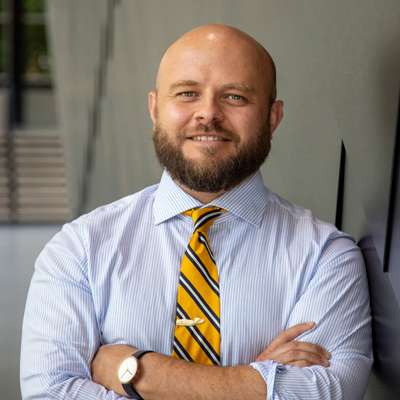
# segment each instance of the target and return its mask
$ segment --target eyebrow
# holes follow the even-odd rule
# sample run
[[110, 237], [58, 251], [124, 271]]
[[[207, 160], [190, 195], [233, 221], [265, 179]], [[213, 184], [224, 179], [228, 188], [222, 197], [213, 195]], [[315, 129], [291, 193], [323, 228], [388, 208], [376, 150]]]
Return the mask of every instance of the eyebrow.
[[[229, 84], [225, 84], [220, 88], [224, 91], [229, 90], [238, 90], [247, 93], [253, 93], [255, 92], [255, 88], [249, 85], [240, 83], [227, 83]], [[196, 81], [192, 80], [180, 80], [170, 85], [169, 90], [172, 91], [176, 90], [177, 88], [184, 87], [189, 87], [198, 86], [200, 83]]]
[[237, 90], [248, 93], [253, 93], [255, 92], [255, 88], [251, 86], [246, 84], [236, 83], [230, 83], [222, 86], [222, 90]]
[[169, 90], [172, 91], [180, 87], [189, 86], [195, 86], [199, 85], [199, 83], [195, 81], [191, 80], [180, 80], [170, 85]]

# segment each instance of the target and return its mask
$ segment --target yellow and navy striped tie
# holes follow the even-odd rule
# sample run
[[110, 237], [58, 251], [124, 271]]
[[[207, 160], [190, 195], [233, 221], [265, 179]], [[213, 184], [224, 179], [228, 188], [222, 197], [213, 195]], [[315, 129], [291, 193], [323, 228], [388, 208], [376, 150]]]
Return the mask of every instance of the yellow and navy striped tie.
[[194, 224], [194, 232], [183, 257], [180, 273], [177, 300], [176, 324], [173, 346], [173, 356], [185, 360], [208, 365], [220, 365], [220, 306], [218, 270], [210, 247], [207, 233], [214, 220], [222, 214], [225, 210], [215, 207], [207, 207], [189, 210], [184, 214], [192, 217]]

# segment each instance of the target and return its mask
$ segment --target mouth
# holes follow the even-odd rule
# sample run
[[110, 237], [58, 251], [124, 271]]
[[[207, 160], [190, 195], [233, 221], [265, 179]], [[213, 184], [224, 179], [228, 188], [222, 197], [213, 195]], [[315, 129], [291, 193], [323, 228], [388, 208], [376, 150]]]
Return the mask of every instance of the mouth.
[[216, 135], [206, 135], [202, 134], [204, 135], [195, 135], [188, 137], [187, 138], [187, 139], [198, 142], [226, 142], [231, 140], [222, 136]]

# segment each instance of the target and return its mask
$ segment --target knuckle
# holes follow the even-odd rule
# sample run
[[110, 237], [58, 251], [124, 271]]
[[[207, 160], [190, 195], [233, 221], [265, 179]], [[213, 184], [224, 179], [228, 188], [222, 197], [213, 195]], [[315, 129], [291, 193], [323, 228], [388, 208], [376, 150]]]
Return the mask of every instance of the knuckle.
[[322, 346], [316, 345], [315, 345], [315, 347], [317, 351], [318, 352], [322, 354], [326, 353], [325, 352], [325, 350]]

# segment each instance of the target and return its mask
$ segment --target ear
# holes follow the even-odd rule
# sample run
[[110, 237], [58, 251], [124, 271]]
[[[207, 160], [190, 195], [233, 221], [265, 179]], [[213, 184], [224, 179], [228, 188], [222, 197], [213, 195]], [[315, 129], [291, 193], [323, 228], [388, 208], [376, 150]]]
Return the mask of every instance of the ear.
[[154, 126], [156, 125], [157, 107], [157, 94], [156, 90], [152, 90], [154, 91], [149, 92], [148, 97], [148, 108], [150, 116]]
[[270, 128], [271, 134], [272, 136], [274, 132], [280, 123], [283, 117], [283, 109], [284, 105], [283, 101], [279, 100], [275, 100], [277, 101], [274, 101], [271, 107], [270, 114]]

